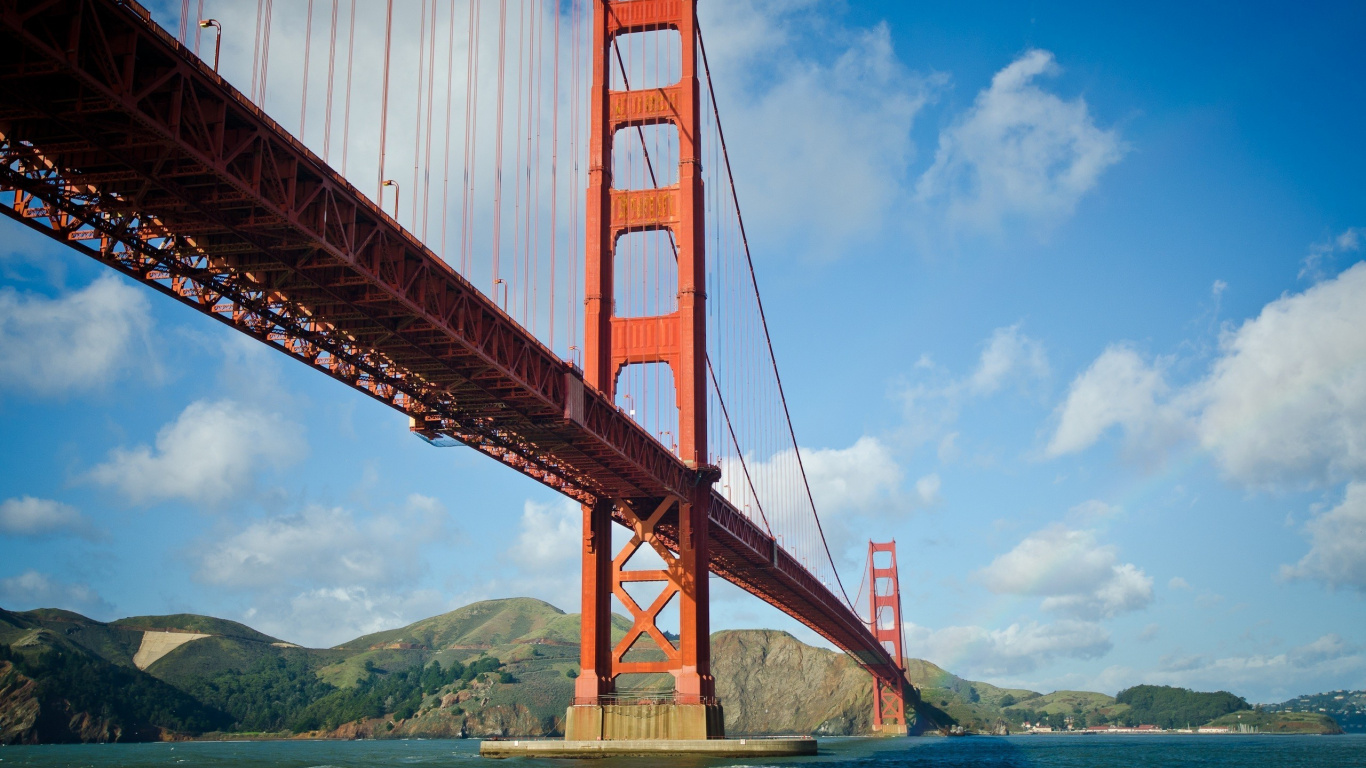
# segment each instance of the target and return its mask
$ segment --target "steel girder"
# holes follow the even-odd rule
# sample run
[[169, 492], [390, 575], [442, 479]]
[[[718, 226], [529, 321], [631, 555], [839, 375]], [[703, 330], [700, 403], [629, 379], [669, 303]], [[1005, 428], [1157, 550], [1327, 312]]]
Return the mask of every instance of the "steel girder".
[[[577, 500], [685, 496], [702, 478], [599, 393], [584, 385], [581, 373], [546, 347], [251, 102], [152, 22], [149, 12], [131, 0], [0, 0], [0, 212], [406, 413], [418, 434], [451, 437]], [[709, 509], [710, 570], [792, 615], [848, 652], [880, 678], [891, 680], [891, 660], [849, 607], [715, 491]], [[676, 520], [660, 525], [660, 539], [677, 546]]]

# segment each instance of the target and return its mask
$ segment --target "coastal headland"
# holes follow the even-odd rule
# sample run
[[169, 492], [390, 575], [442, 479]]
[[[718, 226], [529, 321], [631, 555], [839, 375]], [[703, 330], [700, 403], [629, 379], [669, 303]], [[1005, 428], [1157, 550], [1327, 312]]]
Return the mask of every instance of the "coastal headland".
[[[0, 610], [0, 744], [171, 740], [197, 738], [519, 738], [560, 736], [578, 668], [579, 617], [532, 598], [483, 601], [400, 628], [364, 636], [328, 649], [305, 649], [232, 621], [187, 614], [99, 622], [71, 612], [47, 609], [19, 613]], [[906, 676], [920, 692], [913, 734], [1106, 732], [1121, 733], [1338, 733], [1338, 723], [1326, 714], [1252, 707], [1234, 695], [1139, 685], [1114, 697], [1095, 692], [1059, 691], [1045, 694], [966, 680], [923, 660], [909, 659]], [[802, 643], [788, 633], [771, 630], [727, 630], [713, 634], [713, 666], [728, 735], [844, 736], [870, 734], [870, 677], [845, 655]], [[667, 675], [644, 684], [668, 688]], [[614, 631], [625, 632], [628, 622], [618, 617]]]

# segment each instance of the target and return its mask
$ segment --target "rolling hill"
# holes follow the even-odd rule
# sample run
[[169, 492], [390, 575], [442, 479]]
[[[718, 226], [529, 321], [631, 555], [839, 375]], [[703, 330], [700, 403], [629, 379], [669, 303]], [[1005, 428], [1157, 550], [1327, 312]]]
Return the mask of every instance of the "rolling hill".
[[[530, 597], [480, 602], [400, 628], [362, 636], [329, 649], [301, 648], [232, 621], [188, 614], [132, 617], [105, 624], [65, 610], [0, 611], [0, 743], [149, 740], [201, 735], [336, 738], [536, 736], [560, 734], [578, 671], [579, 616]], [[712, 635], [713, 668], [728, 734], [858, 735], [869, 731], [871, 679], [846, 655], [804, 644], [783, 631], [729, 629]], [[924, 660], [907, 660], [907, 677], [920, 691], [913, 733], [954, 726], [987, 733], [1017, 730], [1024, 719], [1123, 721], [1130, 707], [1098, 692], [1060, 691], [1046, 694], [965, 680]], [[1267, 731], [1327, 732], [1335, 728], [1307, 715], [1267, 719]], [[1154, 695], [1187, 701], [1215, 695], [1169, 690]], [[628, 681], [630, 686], [669, 685], [667, 675]], [[629, 621], [617, 615], [612, 622], [617, 639], [629, 628]]]

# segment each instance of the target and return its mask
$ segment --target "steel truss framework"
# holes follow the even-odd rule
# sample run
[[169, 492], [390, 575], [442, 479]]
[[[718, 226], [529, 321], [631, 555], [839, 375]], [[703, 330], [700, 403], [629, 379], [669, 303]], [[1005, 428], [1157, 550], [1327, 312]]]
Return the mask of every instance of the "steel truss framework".
[[[303, 362], [409, 416], [413, 430], [429, 439], [453, 438], [585, 504], [604, 507], [620, 525], [630, 522], [613, 499], [688, 499], [705, 506], [710, 569], [801, 621], [855, 657], [879, 679], [891, 682], [901, 677], [890, 657], [849, 606], [715, 491], [695, 498], [694, 490], [711, 482], [711, 470], [687, 466], [494, 304], [217, 74], [152, 22], [148, 12], [132, 0], [0, 0], [0, 212]], [[677, 503], [655, 522], [654, 537], [677, 554], [681, 530]]]

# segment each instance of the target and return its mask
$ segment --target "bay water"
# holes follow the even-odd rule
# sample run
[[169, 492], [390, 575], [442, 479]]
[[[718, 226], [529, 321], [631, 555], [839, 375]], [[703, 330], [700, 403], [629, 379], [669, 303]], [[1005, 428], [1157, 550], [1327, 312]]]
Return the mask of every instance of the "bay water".
[[616, 758], [588, 761], [521, 759], [495, 761], [479, 758], [477, 740], [191, 742], [140, 744], [12, 746], [0, 748], [0, 768], [385, 768], [391, 766], [473, 766], [482, 762], [489, 768], [551, 768], [576, 764], [589, 768], [633, 768], [666, 764], [683, 768], [722, 768], [726, 766], [814, 766], [837, 768], [842, 766], [952, 768], [1114, 768], [1196, 766], [1297, 768], [1301, 767], [1366, 768], [1366, 735], [1325, 736], [1140, 736], [1085, 736], [1044, 736], [880, 739], [850, 738], [821, 739], [817, 756], [782, 760], [737, 760]]

